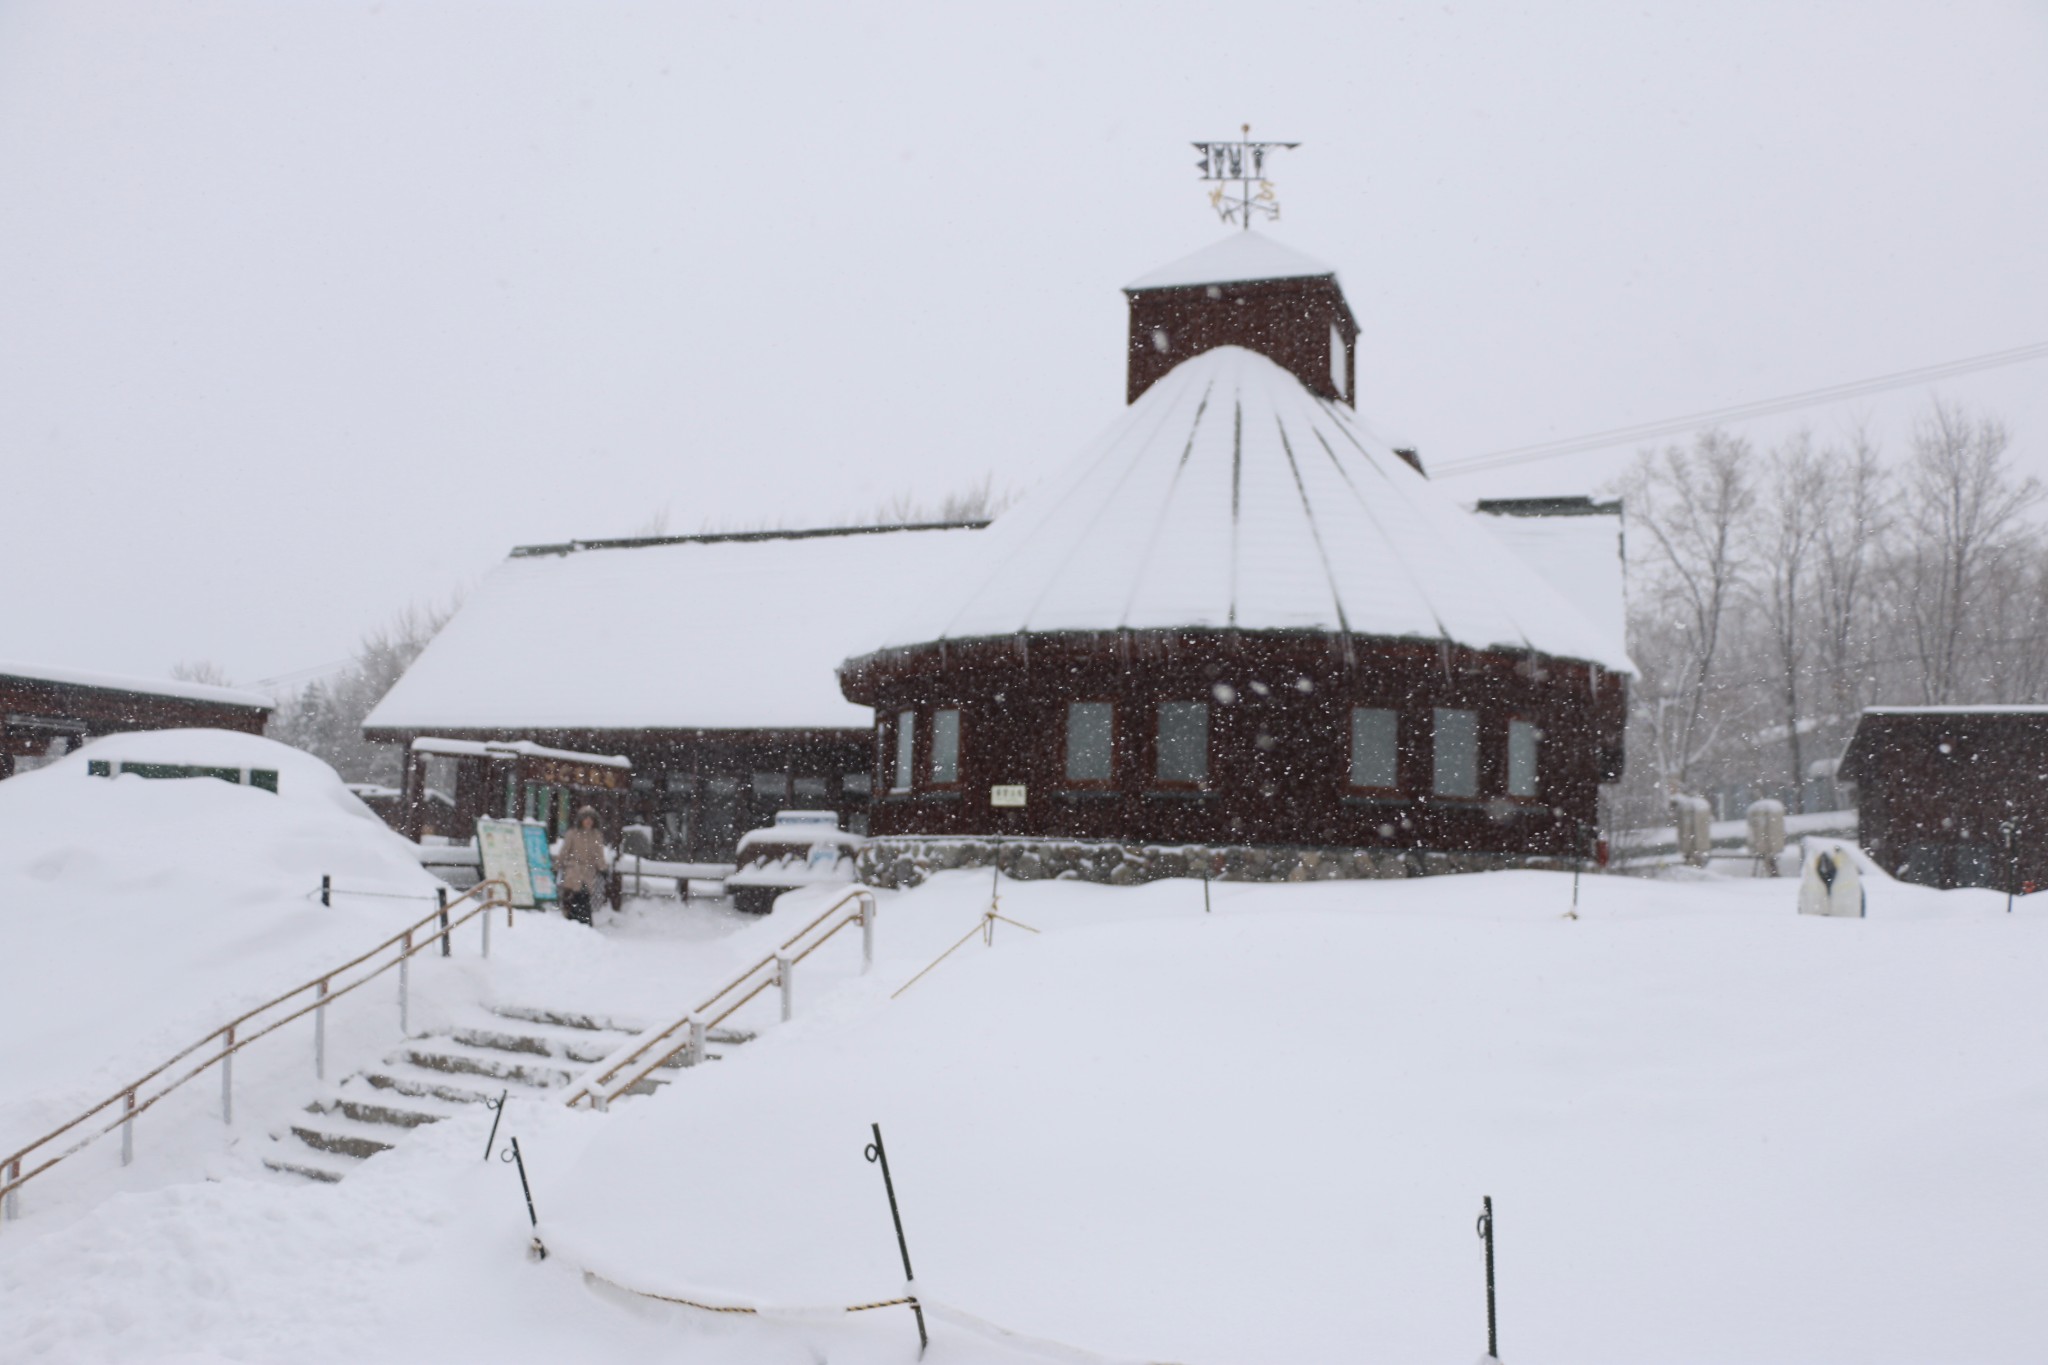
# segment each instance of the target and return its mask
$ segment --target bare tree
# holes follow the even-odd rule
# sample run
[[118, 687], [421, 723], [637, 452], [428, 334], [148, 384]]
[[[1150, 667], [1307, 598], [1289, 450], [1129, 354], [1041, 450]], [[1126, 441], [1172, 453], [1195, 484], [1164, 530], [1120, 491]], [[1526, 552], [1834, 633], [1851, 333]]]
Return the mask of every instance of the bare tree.
[[1868, 685], [1873, 670], [1862, 660], [1871, 643], [1867, 633], [1871, 586], [1880, 541], [1887, 532], [1893, 512], [1890, 479], [1878, 447], [1865, 429], [1857, 428], [1842, 445], [1825, 447], [1818, 460], [1819, 499], [1815, 518], [1813, 591], [1814, 641], [1826, 687], [1831, 714], [1828, 732], [1839, 741], [1846, 740], [1846, 729], [1869, 698]]
[[310, 752], [333, 765], [347, 782], [396, 784], [399, 758], [386, 746], [370, 745], [362, 736], [363, 721], [448, 620], [459, 604], [453, 600], [444, 604], [410, 605], [382, 626], [365, 634], [349, 664], [331, 677], [311, 683], [294, 696], [282, 698], [267, 730], [270, 737]]
[[173, 680], [227, 687], [233, 685], [225, 668], [212, 660], [201, 659], [181, 661], [170, 668], [170, 676]]
[[2042, 496], [2036, 479], [2014, 480], [2006, 459], [2008, 436], [2003, 424], [1994, 418], [1975, 419], [1958, 406], [1937, 401], [1915, 427], [1906, 478], [1905, 522], [1911, 532], [1911, 550], [1894, 560], [1895, 607], [1910, 633], [1924, 703], [1943, 704], [1966, 698], [1965, 658], [1977, 602], [1992, 564], [2024, 527], [2024, 515]]
[[1800, 680], [1806, 664], [1806, 643], [1803, 632], [1808, 595], [1813, 591], [1807, 576], [1819, 529], [1820, 468], [1808, 434], [1801, 431], [1769, 454], [1763, 514], [1750, 520], [1746, 537], [1755, 567], [1747, 582], [1768, 635], [1770, 658], [1788, 752], [1788, 788], [1797, 811], [1804, 811], [1804, 777]]
[[1707, 704], [1728, 609], [1743, 579], [1743, 524], [1753, 511], [1756, 495], [1749, 471], [1753, 451], [1746, 440], [1712, 429], [1698, 434], [1691, 449], [1672, 445], [1660, 453], [1642, 452], [1625, 486], [1650, 587], [1645, 600], [1656, 603], [1658, 618], [1650, 634], [1672, 661], [1655, 684], [1656, 715], [1653, 736], [1659, 769], [1669, 792], [1683, 791], [1690, 769], [1714, 734], [1720, 717], [1708, 715]]

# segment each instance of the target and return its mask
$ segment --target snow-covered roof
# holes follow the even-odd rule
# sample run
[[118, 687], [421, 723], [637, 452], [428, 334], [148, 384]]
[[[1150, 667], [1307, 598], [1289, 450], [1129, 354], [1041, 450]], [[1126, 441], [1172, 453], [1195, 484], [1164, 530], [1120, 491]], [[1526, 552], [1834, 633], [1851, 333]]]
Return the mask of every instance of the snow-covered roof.
[[1233, 232], [1211, 245], [1149, 273], [1124, 287], [1129, 291], [1334, 275], [1335, 268], [1251, 230]]
[[1140, 397], [1080, 459], [999, 518], [954, 577], [955, 588], [869, 641], [869, 649], [1040, 632], [1191, 628], [1328, 631], [1535, 651], [1632, 672], [1621, 638], [1565, 599], [1475, 515], [1453, 501], [1363, 428], [1348, 406], [1319, 399], [1275, 362], [1241, 347], [1221, 347], [1188, 359]]
[[530, 757], [565, 760], [595, 765], [630, 769], [631, 761], [624, 757], [551, 748], [528, 741], [474, 741], [434, 736], [423, 736], [414, 739], [410, 746], [412, 751], [429, 755], [498, 758]]
[[2033, 715], [2048, 716], [2048, 704], [1983, 704], [1976, 705], [1872, 706], [1864, 708], [1863, 715], [1898, 716]]
[[905, 601], [949, 580], [959, 546], [986, 533], [956, 528], [682, 538], [671, 542], [514, 555], [494, 569], [365, 721], [366, 729], [435, 733], [443, 730], [867, 728], [872, 714], [841, 696], [833, 666], [848, 654], [871, 645]]
[[1485, 524], [1540, 573], [1547, 582], [1614, 640], [1626, 640], [1626, 592], [1620, 508], [1611, 511], [1569, 515], [1486, 515]]
[[274, 700], [262, 694], [224, 686], [117, 674], [0, 660], [0, 677], [45, 683], [87, 687], [125, 693], [180, 699], [266, 710], [276, 709]]

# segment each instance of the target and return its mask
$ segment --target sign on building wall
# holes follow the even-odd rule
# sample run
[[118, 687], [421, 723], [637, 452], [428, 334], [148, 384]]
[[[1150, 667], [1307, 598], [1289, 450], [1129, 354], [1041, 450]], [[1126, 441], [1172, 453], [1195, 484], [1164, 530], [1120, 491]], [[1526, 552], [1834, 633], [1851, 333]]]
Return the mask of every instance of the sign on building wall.
[[991, 806], [999, 808], [1020, 808], [1026, 806], [1027, 787], [1019, 783], [1018, 785], [995, 785], [991, 787]]
[[477, 823], [477, 838], [484, 879], [500, 879], [507, 885], [512, 903], [517, 907], [532, 908], [536, 903], [524, 831], [527, 827], [518, 821], [481, 819]]
[[527, 862], [534, 900], [538, 903], [551, 903], [558, 900], [558, 890], [545, 825], [528, 823], [522, 826]]

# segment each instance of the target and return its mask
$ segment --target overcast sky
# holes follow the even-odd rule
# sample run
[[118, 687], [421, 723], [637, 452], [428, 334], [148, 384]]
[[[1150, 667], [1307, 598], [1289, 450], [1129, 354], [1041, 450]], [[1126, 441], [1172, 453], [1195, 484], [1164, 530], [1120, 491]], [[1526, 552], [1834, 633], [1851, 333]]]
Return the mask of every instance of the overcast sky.
[[[0, 658], [152, 674], [204, 657], [247, 684], [329, 662], [402, 606], [472, 584], [514, 544], [634, 533], [665, 508], [672, 531], [762, 520], [838, 523], [905, 489], [932, 497], [982, 478], [1024, 487], [1112, 419], [1122, 403], [1123, 283], [1218, 237], [1187, 143], [1236, 131], [1303, 142], [1277, 163], [1281, 240], [1335, 264], [1360, 322], [1360, 410], [1381, 435], [1442, 461], [2048, 340], [2048, 6], [2038, 4], [1332, 5], [652, 5], [189, 0], [176, 4], [0, 3]], [[2048, 476], [2048, 360], [1945, 382], [1941, 394], [2006, 418], [2025, 467]], [[1627, 448], [1444, 482], [1461, 496], [1594, 491], [1622, 468]], [[1895, 448], [1930, 395], [1923, 388], [1742, 428], [1766, 443], [1800, 422], [1826, 437], [1861, 419]], [[565, 622], [536, 622], [535, 660], [608, 653]], [[713, 660], [744, 642], [702, 641]]]

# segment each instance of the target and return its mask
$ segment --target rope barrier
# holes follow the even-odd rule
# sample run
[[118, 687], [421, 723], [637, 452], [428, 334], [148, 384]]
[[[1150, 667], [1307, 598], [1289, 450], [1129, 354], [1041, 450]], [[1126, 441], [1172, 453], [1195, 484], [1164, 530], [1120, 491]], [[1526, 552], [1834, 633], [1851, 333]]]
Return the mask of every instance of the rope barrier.
[[[327, 889], [329, 895], [345, 895], [370, 898], [435, 901], [436, 895], [421, 893], [395, 893], [348, 889], [337, 887], [331, 887]], [[310, 901], [319, 897], [323, 893], [319, 887], [307, 892], [303, 898]]]
[[1038, 929], [1005, 916], [992, 908], [984, 912], [980, 920], [962, 938], [891, 994], [890, 999], [896, 999], [976, 935], [982, 935], [986, 946], [992, 946], [995, 922], [1006, 923], [1034, 934], [1041, 933]]
[[770, 1319], [829, 1319], [866, 1311], [920, 1304], [934, 1319], [971, 1332], [994, 1343], [1072, 1365], [1172, 1365], [1166, 1362], [1107, 1356], [1068, 1344], [1016, 1332], [967, 1312], [923, 1298], [907, 1296], [859, 1304], [818, 1307], [724, 1304], [632, 1287], [586, 1267], [582, 1273], [586, 1284], [600, 1285], [625, 1295], [716, 1314], [754, 1316]]

